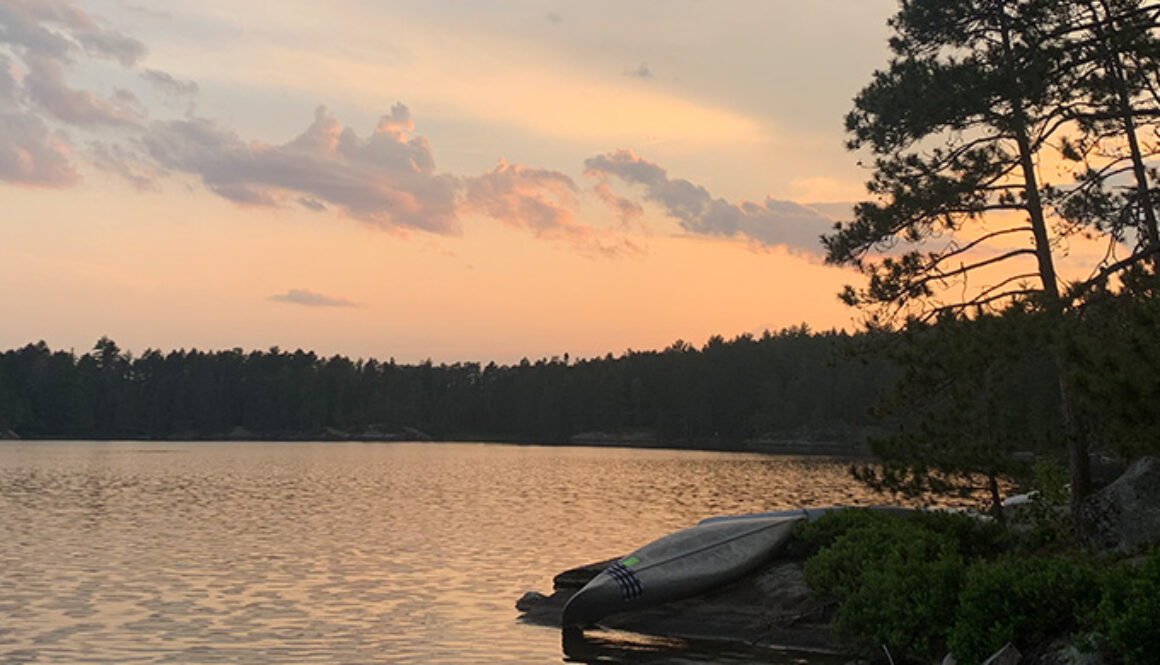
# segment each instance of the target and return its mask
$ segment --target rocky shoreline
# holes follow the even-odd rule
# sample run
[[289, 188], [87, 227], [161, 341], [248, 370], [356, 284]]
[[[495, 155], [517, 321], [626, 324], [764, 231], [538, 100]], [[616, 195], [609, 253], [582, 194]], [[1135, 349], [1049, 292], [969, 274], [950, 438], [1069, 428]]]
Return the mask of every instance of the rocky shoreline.
[[[758, 652], [798, 653], [813, 663], [846, 663], [850, 660], [836, 641], [829, 627], [829, 608], [812, 597], [805, 582], [801, 562], [775, 560], [742, 580], [703, 595], [637, 611], [615, 614], [602, 620], [599, 625], [604, 629], [699, 643], [714, 643], [749, 649]], [[559, 628], [563, 606], [571, 596], [615, 559], [609, 559], [565, 571], [555, 577], [553, 592], [549, 595], [533, 592], [526, 593], [516, 604], [522, 622]]]
[[[640, 637], [643, 644], [662, 644], [680, 654], [691, 647], [701, 654], [728, 651], [734, 660], [749, 657], [761, 662], [808, 663], [812, 665], [869, 665], [866, 661], [844, 650], [829, 627], [834, 608], [813, 598], [805, 581], [801, 561], [775, 560], [741, 580], [704, 595], [631, 612], [617, 613], [601, 620], [596, 635], [563, 633], [563, 646], [568, 662], [628, 662], [642, 662], [631, 656], [643, 648], [639, 644], [617, 650], [615, 644], [629, 633]], [[562, 609], [572, 595], [617, 558], [613, 558], [564, 571], [554, 578], [552, 595], [529, 591], [515, 603], [522, 622], [560, 629]], [[1035, 665], [1103, 665], [1100, 655], [1081, 653], [1063, 638], [1041, 648], [1029, 661]], [[1024, 661], [1024, 655], [1008, 643], [982, 665], [1018, 665]], [[678, 656], [665, 663], [700, 663], [704, 660]], [[958, 665], [949, 654], [939, 665]]]
[[[864, 662], [845, 652], [830, 628], [834, 607], [816, 599], [806, 584], [802, 562], [793, 559], [777, 558], [740, 580], [709, 593], [645, 609], [611, 615], [600, 621], [600, 629], [691, 642], [716, 644], [723, 648], [740, 647], [757, 652], [782, 654], [777, 662], [795, 662], [794, 653], [800, 654], [800, 663], [845, 665]], [[1084, 501], [1085, 549], [1089, 552], [1131, 556], [1160, 542], [1160, 457], [1138, 459], [1120, 477]], [[528, 591], [516, 604], [522, 622], [559, 628], [564, 605], [571, 596], [618, 557], [570, 569], [555, 576], [551, 595]], [[1081, 653], [1064, 634], [1023, 654], [1009, 643], [985, 661], [983, 665], [1100, 665], [1106, 661], [1100, 652]], [[598, 655], [592, 658], [576, 657], [577, 662], [618, 662]], [[954, 665], [954, 659], [947, 655], [941, 665]], [[569, 654], [569, 640], [565, 634], [564, 647]]]

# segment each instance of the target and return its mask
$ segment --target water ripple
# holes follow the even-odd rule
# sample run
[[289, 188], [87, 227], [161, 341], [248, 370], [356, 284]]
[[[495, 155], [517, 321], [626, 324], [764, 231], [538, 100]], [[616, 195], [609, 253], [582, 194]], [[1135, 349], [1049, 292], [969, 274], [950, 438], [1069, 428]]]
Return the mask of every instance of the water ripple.
[[0, 663], [530, 663], [560, 663], [559, 631], [516, 623], [513, 603], [526, 589], [550, 589], [552, 574], [568, 567], [616, 555], [709, 515], [873, 500], [849, 480], [842, 465], [828, 460], [692, 452], [498, 446], [473, 444], [149, 444], [135, 443], [3, 443], [0, 451]]

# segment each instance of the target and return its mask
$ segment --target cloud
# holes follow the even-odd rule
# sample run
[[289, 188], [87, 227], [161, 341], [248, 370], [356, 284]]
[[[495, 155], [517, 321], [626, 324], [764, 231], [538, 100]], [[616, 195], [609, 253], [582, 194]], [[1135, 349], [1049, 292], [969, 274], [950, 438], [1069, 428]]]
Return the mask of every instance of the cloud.
[[0, 41], [16, 47], [23, 55], [33, 55], [68, 62], [81, 50], [91, 56], [114, 60], [126, 67], [134, 66], [147, 51], [140, 41], [101, 26], [72, 0], [0, 0]]
[[297, 198], [297, 202], [303, 207], [314, 212], [324, 212], [328, 209], [326, 205], [316, 199], [305, 196]]
[[166, 174], [153, 161], [142, 155], [140, 151], [129, 148], [121, 144], [93, 140], [89, 145], [92, 164], [101, 170], [123, 178], [139, 191], [157, 191], [158, 180]]
[[411, 135], [413, 124], [407, 107], [397, 103], [366, 139], [347, 128], [343, 128], [329, 111], [319, 106], [312, 124], [299, 136], [285, 145], [268, 145], [256, 141], [244, 142], [232, 131], [205, 117], [154, 123], [144, 140], [150, 155], [166, 168], [198, 175], [212, 191], [239, 204], [270, 206], [305, 197], [317, 203], [334, 205], [352, 217], [385, 229], [426, 231], [439, 234], [459, 234], [460, 225], [456, 215], [456, 195], [461, 183], [454, 176], [435, 173], [433, 156], [425, 138]]
[[643, 62], [634, 69], [623, 72], [625, 76], [633, 78], [648, 79], [654, 78], [654, 74], [650, 69], [647, 64]]
[[551, 11], [545, 14], [545, 18], [549, 23], [559, 24], [563, 22], [563, 17], [558, 13], [554, 11]]
[[745, 201], [735, 204], [712, 196], [706, 189], [687, 180], [669, 178], [664, 168], [639, 157], [629, 150], [612, 152], [585, 160], [586, 174], [595, 177], [615, 177], [631, 185], [644, 186], [646, 199], [660, 204], [668, 216], [677, 220], [683, 229], [694, 234], [729, 237], [744, 237], [765, 246], [783, 246], [797, 253], [817, 254], [820, 250], [819, 236], [832, 229], [832, 222], [814, 210], [793, 202], [767, 198], [762, 202]]
[[856, 203], [852, 201], [848, 202], [809, 202], [802, 204], [814, 210], [820, 214], [833, 221], [851, 221], [854, 217], [854, 210]]
[[[425, 138], [413, 135], [414, 123], [407, 106], [397, 103], [366, 139], [341, 126], [331, 113], [320, 106], [311, 125], [296, 138], [280, 146], [242, 140], [235, 132], [210, 119], [196, 117], [154, 123], [142, 140], [149, 155], [164, 169], [198, 175], [210, 190], [241, 205], [281, 206], [293, 203], [319, 213], [334, 207], [346, 215], [385, 229], [400, 231], [417, 230], [454, 236], [461, 232], [461, 213], [478, 213], [541, 239], [564, 241], [587, 253], [614, 254], [633, 249], [613, 233], [596, 230], [575, 220], [578, 188], [570, 177], [560, 172], [500, 161], [494, 169], [478, 176], [462, 177], [436, 172], [433, 154]], [[626, 202], [626, 214], [631, 212], [632, 202]]]
[[65, 70], [62, 61], [47, 57], [29, 55], [24, 57], [24, 61], [29, 68], [24, 81], [24, 86], [33, 101], [56, 118], [69, 124], [83, 126], [109, 125], [113, 126], [138, 124], [146, 115], [144, 108], [132, 92], [116, 88], [109, 99], [102, 98], [90, 91], [71, 88], [64, 81]]
[[53, 131], [39, 118], [30, 114], [14, 112], [0, 112], [0, 179], [14, 184], [30, 186], [56, 188], [68, 187], [79, 181], [79, 176], [70, 163], [68, 142], [62, 134]]
[[[296, 137], [281, 145], [246, 139], [221, 121], [195, 115], [192, 98], [183, 118], [150, 121], [148, 111], [132, 91], [115, 87], [107, 94], [69, 85], [69, 73], [86, 57], [117, 62], [172, 100], [197, 96], [198, 84], [157, 69], [137, 69], [147, 50], [141, 42], [100, 25], [73, 0], [0, 0], [0, 179], [23, 185], [66, 187], [79, 181], [66, 128], [83, 133], [88, 161], [99, 170], [122, 177], [138, 190], [155, 190], [160, 179], [173, 174], [192, 174], [214, 193], [241, 205], [271, 207], [295, 206], [317, 212], [333, 211], [389, 231], [459, 235], [463, 213], [480, 214], [543, 239], [564, 241], [583, 252], [618, 253], [632, 248], [618, 233], [592, 228], [576, 220], [578, 189], [570, 177], [557, 171], [501, 162], [495, 169], [474, 177], [437, 172], [432, 150], [426, 138], [417, 134], [408, 106], [396, 104], [366, 136], [344, 126], [324, 107], [318, 108], [311, 123]], [[604, 186], [595, 191], [628, 221], [640, 217], [640, 207]]]
[[324, 295], [305, 289], [292, 289], [283, 294], [271, 296], [269, 299], [274, 301], [310, 307], [358, 307], [357, 303], [341, 298], [337, 298]]
[[510, 164], [501, 159], [496, 168], [480, 176], [470, 179], [467, 186], [466, 199], [470, 206], [512, 227], [527, 227], [538, 237], [550, 236], [564, 232], [575, 224], [572, 211], [576, 186], [570, 177], [559, 172]]
[[[0, 46], [6, 46], [17, 62], [0, 52], [0, 179], [18, 185], [60, 188], [74, 185], [81, 179], [71, 162], [71, 147], [68, 135], [50, 123], [49, 119], [80, 128], [136, 125], [144, 116], [146, 111], [131, 91], [116, 89], [106, 98], [87, 90], [71, 88], [66, 82], [66, 71], [82, 56], [111, 60], [131, 68], [145, 55], [145, 47], [141, 42], [101, 26], [77, 4], [69, 0], [0, 0]], [[124, 167], [125, 157], [106, 150], [95, 158], [113, 168]]]
[[167, 95], [174, 97], [186, 97], [196, 95], [199, 90], [198, 84], [193, 81], [179, 79], [163, 71], [152, 69], [147, 69], [141, 73], [141, 78], [145, 80]]
[[12, 62], [0, 53], [0, 180], [19, 185], [56, 188], [71, 186], [79, 180], [79, 176], [70, 163], [68, 139], [64, 134], [53, 130], [37, 116], [23, 110], [20, 101], [21, 89], [14, 75]]
[[465, 199], [465, 207], [491, 217], [510, 227], [529, 230], [536, 238], [566, 241], [581, 252], [611, 256], [640, 250], [624, 238], [610, 231], [598, 230], [577, 221], [574, 215], [578, 188], [570, 177], [560, 172], [508, 163], [501, 159], [496, 168], [482, 175], [467, 180]]
[[620, 196], [613, 191], [606, 180], [602, 179], [595, 186], [593, 191], [602, 202], [618, 214], [622, 226], [629, 226], [639, 221], [643, 214], [643, 207], [630, 199]]

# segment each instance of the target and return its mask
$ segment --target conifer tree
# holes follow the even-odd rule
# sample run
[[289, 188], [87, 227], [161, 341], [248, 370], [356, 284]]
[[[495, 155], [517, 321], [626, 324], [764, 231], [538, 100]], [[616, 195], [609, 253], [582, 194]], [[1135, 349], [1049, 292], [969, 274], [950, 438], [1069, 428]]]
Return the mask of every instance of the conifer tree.
[[[1109, 68], [1109, 52], [1119, 52], [1121, 24], [1104, 16], [1077, 28], [1079, 0], [905, 0], [892, 20], [891, 60], [858, 95], [846, 122], [850, 149], [867, 149], [874, 155], [873, 174], [867, 188], [874, 199], [857, 205], [854, 220], [822, 238], [831, 263], [855, 266], [868, 277], [864, 288], [847, 287], [841, 297], [849, 304], [868, 308], [872, 323], [889, 325], [905, 320], [911, 325], [998, 312], [1012, 306], [1028, 306], [1058, 318], [1067, 306], [1054, 255], [1061, 235], [1106, 227], [1048, 226], [1051, 211], [1038, 165], [1081, 119], [1074, 110], [1107, 107], [1108, 100], [1123, 99], [1117, 91], [1096, 95], [1130, 79], [1121, 71], [1109, 86], [1081, 88], [1066, 67], [1083, 61], [1089, 73]], [[1055, 347], [1074, 510], [1090, 490], [1088, 443], [1081, 433], [1069, 388], [1067, 362], [1060, 346]], [[1083, 31], [1097, 35], [1086, 57], [1076, 38]], [[1110, 117], [1124, 122], [1123, 107]]]

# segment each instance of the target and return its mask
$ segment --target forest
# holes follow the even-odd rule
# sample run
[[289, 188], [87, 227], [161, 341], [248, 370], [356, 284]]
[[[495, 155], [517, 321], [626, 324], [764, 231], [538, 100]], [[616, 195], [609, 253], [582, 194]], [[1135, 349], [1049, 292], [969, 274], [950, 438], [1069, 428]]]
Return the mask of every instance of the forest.
[[855, 348], [880, 344], [869, 334], [813, 333], [803, 326], [758, 336], [744, 335], [730, 341], [715, 336], [699, 349], [680, 340], [662, 351], [627, 351], [619, 356], [574, 360], [567, 356], [503, 365], [468, 362], [449, 364], [401, 364], [336, 356], [325, 358], [308, 351], [146, 351], [136, 358], [105, 337], [80, 356], [39, 343], [0, 353], [0, 428], [24, 438], [144, 439], [217, 439], [241, 436], [262, 439], [414, 437], [556, 443], [587, 434], [656, 444], [734, 447], [760, 437], [832, 436], [867, 426], [872, 403], [898, 372], [886, 358], [854, 357]]
[[[336, 356], [325, 358], [303, 351], [146, 351], [136, 358], [105, 337], [83, 355], [48, 348], [43, 342], [0, 353], [0, 427], [23, 438], [116, 439], [309, 439], [410, 437], [552, 443], [580, 440], [735, 449], [762, 439], [807, 442], [849, 441], [874, 425], [870, 410], [900, 374], [889, 353], [892, 338], [871, 333], [812, 332], [802, 326], [760, 336], [714, 337], [700, 348], [678, 341], [662, 351], [633, 351], [591, 359], [550, 358], [507, 365], [469, 363], [408, 365]], [[1055, 396], [1049, 370], [1028, 365], [1024, 383], [1012, 384], [1013, 414], [1038, 414], [1048, 422]]]

